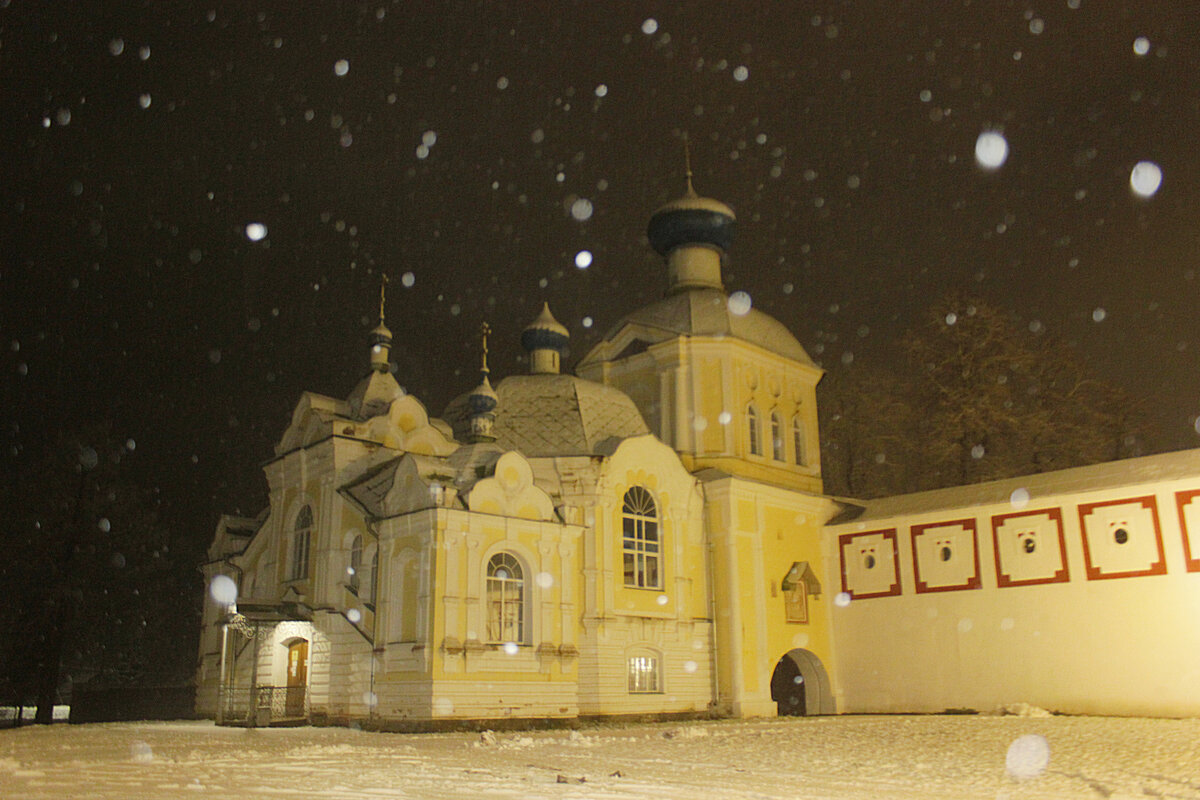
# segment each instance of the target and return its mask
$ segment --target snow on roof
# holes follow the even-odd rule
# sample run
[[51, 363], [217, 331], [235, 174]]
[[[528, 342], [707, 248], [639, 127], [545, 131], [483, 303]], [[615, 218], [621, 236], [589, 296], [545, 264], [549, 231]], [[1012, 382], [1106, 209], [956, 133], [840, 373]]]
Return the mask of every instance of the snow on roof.
[[1004, 504], [1009, 503], [1012, 493], [1018, 489], [1026, 489], [1033, 503], [1040, 497], [1087, 492], [1194, 477], [1200, 478], [1200, 448], [1116, 461], [971, 485], [960, 486], [864, 501], [850, 499], [845, 502], [863, 507], [863, 513], [853, 517], [843, 516], [836, 525], [934, 512], [943, 509]]

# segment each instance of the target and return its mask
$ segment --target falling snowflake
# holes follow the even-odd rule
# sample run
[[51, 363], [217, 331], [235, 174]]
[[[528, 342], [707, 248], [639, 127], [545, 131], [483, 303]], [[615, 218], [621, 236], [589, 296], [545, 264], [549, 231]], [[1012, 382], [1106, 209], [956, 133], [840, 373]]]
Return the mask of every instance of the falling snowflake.
[[997, 169], [1005, 163], [1009, 153], [1009, 145], [1001, 133], [994, 131], [985, 131], [978, 136], [974, 153], [978, 164], [985, 169], [993, 170]]

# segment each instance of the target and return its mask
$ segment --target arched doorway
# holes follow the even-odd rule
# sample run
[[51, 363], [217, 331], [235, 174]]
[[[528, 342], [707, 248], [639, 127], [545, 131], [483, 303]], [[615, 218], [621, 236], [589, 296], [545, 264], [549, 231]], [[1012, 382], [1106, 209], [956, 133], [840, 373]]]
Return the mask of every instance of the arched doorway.
[[776, 702], [778, 716], [799, 716], [829, 714], [836, 714], [828, 676], [819, 658], [809, 651], [802, 649], [794, 649], [785, 654], [776, 665], [771, 681], [771, 699]]

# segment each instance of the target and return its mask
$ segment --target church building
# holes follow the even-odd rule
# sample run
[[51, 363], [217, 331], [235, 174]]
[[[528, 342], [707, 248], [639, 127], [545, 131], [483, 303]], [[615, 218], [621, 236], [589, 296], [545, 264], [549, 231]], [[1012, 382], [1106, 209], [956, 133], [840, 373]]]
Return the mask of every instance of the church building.
[[420, 729], [466, 721], [547, 720], [630, 715], [757, 716], [989, 708], [1020, 701], [1065, 711], [1200, 715], [1200, 450], [872, 502], [831, 498], [822, 489], [815, 389], [823, 373], [784, 324], [727, 296], [720, 273], [736, 224], [731, 208], [692, 190], [690, 175], [685, 195], [654, 212], [647, 229], [651, 245], [664, 259], [669, 286], [663, 299], [628, 314], [567, 374], [561, 362], [570, 336], [546, 305], [520, 336], [531, 370], [491, 383], [485, 329], [479, 384], [436, 415], [400, 387], [392, 373], [383, 304], [369, 343], [369, 372], [344, 400], [305, 392], [266, 466], [269, 502], [257, 518], [222, 517], [203, 570], [208, 584], [197, 667], [197, 712], [225, 724], [351, 724], [380, 729]]

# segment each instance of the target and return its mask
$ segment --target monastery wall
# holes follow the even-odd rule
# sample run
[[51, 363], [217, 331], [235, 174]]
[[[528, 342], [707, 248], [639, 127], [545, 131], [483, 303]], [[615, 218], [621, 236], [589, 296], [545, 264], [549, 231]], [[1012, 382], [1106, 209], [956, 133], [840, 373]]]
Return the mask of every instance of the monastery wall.
[[1200, 497], [1200, 451], [1186, 451], [992, 484], [886, 499], [854, 522], [827, 526], [828, 582], [838, 596], [833, 613], [838, 669], [838, 707], [843, 712], [940, 712], [947, 709], [992, 710], [1022, 701], [1057, 712], [1180, 717], [1200, 715]]

